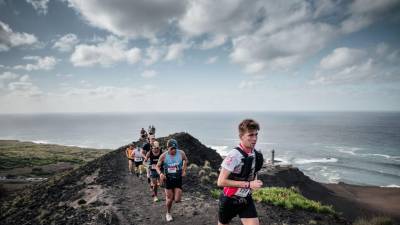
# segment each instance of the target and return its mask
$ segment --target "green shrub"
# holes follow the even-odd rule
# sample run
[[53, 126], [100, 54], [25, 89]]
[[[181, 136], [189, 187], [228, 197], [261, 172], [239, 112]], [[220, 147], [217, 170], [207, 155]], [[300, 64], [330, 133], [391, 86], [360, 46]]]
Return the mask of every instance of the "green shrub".
[[293, 188], [287, 189], [289, 188], [280, 188], [272, 187], [270, 188], [262, 188], [254, 192], [253, 193], [253, 197], [255, 201], [267, 203], [277, 206], [283, 207], [289, 209], [301, 209], [320, 213], [335, 214], [335, 212], [331, 206], [327, 206], [323, 205], [319, 202], [314, 201], [306, 198], [299, 193]]
[[210, 189], [211, 195], [214, 199], [218, 199], [220, 194], [220, 190], [218, 189], [212, 189], [211, 191]]
[[391, 218], [380, 216], [382, 217], [366, 218], [361, 218], [356, 220], [353, 224], [354, 225], [393, 225], [395, 224]]

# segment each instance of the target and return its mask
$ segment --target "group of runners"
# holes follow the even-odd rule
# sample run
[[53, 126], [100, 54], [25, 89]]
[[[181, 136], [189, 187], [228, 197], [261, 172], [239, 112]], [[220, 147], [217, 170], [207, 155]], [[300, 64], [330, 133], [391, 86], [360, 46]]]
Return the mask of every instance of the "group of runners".
[[165, 186], [166, 212], [166, 219], [168, 222], [173, 220], [171, 213], [171, 210], [173, 202], [180, 202], [182, 194], [182, 177], [186, 176], [186, 171], [188, 160], [184, 151], [178, 149], [178, 142], [174, 139], [169, 139], [166, 144], [167, 150], [163, 152], [158, 141], [155, 138], [155, 127], [150, 125], [149, 130], [154, 131], [149, 133], [145, 132], [143, 127], [141, 131], [141, 147], [134, 143], [132, 143], [126, 150], [126, 154], [128, 158], [129, 173], [134, 174], [142, 180], [145, 172], [148, 181], [154, 202], [158, 202], [158, 188], [161, 184]]
[[[261, 168], [263, 164], [263, 155], [255, 149], [260, 128], [259, 124], [252, 119], [245, 119], [239, 124], [238, 128], [240, 141], [239, 145], [231, 150], [222, 162], [217, 183], [223, 190], [219, 198], [218, 225], [228, 224], [238, 214], [243, 225], [258, 225], [259, 221], [254, 202], [251, 195], [252, 191], [259, 189], [263, 185], [262, 181], [257, 179], [257, 173]], [[158, 201], [157, 191], [160, 185], [164, 185], [165, 189], [166, 211], [166, 221], [172, 221], [171, 209], [174, 202], [180, 202], [182, 194], [182, 179], [186, 174], [188, 159], [184, 151], [178, 148], [178, 142], [174, 139], [168, 139], [165, 152], [162, 151], [160, 144], [155, 137], [155, 130], [154, 126], [149, 126], [149, 132], [146, 132], [143, 127], [141, 131], [140, 146], [132, 142], [126, 150], [126, 154], [129, 160], [129, 172], [143, 180], [145, 172], [148, 180], [154, 203]]]

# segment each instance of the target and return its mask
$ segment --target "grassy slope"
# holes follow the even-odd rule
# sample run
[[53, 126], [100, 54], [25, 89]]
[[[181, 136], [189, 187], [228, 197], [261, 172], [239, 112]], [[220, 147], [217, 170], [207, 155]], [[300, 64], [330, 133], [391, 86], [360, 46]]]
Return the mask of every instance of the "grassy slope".
[[22, 142], [11, 140], [0, 140], [0, 170], [8, 170], [25, 167], [43, 166], [44, 165], [55, 164], [59, 162], [68, 162], [72, 164], [81, 164], [94, 159], [108, 152], [109, 150], [90, 149], [75, 147], [70, 147], [51, 144], [37, 144], [30, 142]]

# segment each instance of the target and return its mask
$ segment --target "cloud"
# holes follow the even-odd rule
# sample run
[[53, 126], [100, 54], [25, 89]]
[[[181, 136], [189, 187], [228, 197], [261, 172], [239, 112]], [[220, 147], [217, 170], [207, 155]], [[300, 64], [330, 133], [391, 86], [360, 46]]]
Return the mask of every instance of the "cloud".
[[227, 36], [225, 35], [216, 35], [212, 37], [212, 38], [204, 40], [200, 46], [200, 49], [210, 49], [221, 46], [222, 45], [227, 41]]
[[48, 4], [50, 0], [26, 0], [27, 3], [31, 4], [36, 11], [40, 14], [45, 14], [43, 15], [47, 14], [48, 8]]
[[22, 59], [27, 60], [31, 60], [36, 61], [35, 64], [17, 65], [12, 68], [16, 69], [20, 69], [29, 71], [36, 70], [52, 70], [57, 63], [57, 59], [51, 56], [39, 57], [41, 56], [26, 56]]
[[254, 20], [256, 20], [258, 15], [255, 7], [258, 1], [224, 0], [219, 1], [207, 0], [194, 0], [190, 2], [189, 6], [184, 15], [179, 21], [179, 26], [186, 34], [194, 36], [209, 33], [219, 35], [226, 35], [224, 34], [235, 35], [245, 32], [246, 33], [252, 29]]
[[349, 15], [346, 19], [342, 21], [341, 25], [341, 29], [343, 33], [349, 33], [358, 31], [365, 27], [366, 27], [378, 20], [385, 18], [389, 18], [396, 15], [400, 7], [400, 2], [396, 0], [384, 0], [380, 1], [366, 0], [355, 0], [349, 4], [347, 10], [347, 14]]
[[80, 13], [85, 20], [91, 25], [108, 31], [116, 35], [124, 37], [135, 38], [142, 37], [151, 39], [156, 37], [157, 33], [163, 32], [167, 28], [178, 18], [185, 12], [187, 1], [177, 0], [162, 1], [158, 0], [137, 1], [125, 0], [110, 1], [106, 0], [88, 0], [84, 1], [76, 0], [69, 0], [70, 6]]
[[164, 59], [167, 61], [171, 61], [181, 59], [183, 56], [184, 50], [185, 50], [191, 47], [191, 45], [186, 43], [175, 43], [168, 46], [168, 50], [166, 55]]
[[208, 64], [213, 64], [218, 60], [218, 56], [214, 56], [210, 57], [207, 59], [205, 63]]
[[[322, 59], [320, 63], [320, 66], [315, 73], [313, 79], [308, 83], [312, 85], [326, 85], [333, 84], [337, 85], [348, 84], [357, 84], [363, 82], [387, 83], [398, 82], [400, 81], [400, 49], [393, 50], [389, 50], [386, 45], [381, 43], [375, 48], [368, 51], [356, 49], [342, 48], [337, 48], [330, 54]], [[350, 61], [345, 61], [346, 58]]]
[[0, 92], [7, 93], [7, 95], [13, 95], [25, 97], [36, 97], [41, 96], [42, 92], [36, 85], [32, 83], [30, 78], [29, 75], [21, 75], [7, 71], [1, 74], [0, 75]]
[[99, 87], [81, 88], [70, 88], [65, 91], [60, 97], [68, 98], [81, 99], [126, 99], [146, 96], [151, 94], [154, 88], [153, 86], [149, 86], [138, 88], [117, 87], [111, 86], [97, 86]]
[[79, 40], [75, 34], [69, 33], [60, 38], [59, 40], [55, 42], [52, 48], [54, 48], [62, 52], [68, 52], [72, 50], [75, 46], [75, 45], [79, 43]]
[[5, 84], [20, 77], [20, 75], [10, 72], [7, 71], [0, 74], [0, 89], [3, 89], [5, 86]]
[[[244, 71], [248, 73], [258, 73], [267, 69], [273, 70], [280, 69], [286, 69], [306, 60], [310, 56], [322, 49], [331, 39], [335, 37], [335, 29], [328, 25], [324, 24], [305, 23], [307, 24], [298, 24], [297, 26], [281, 30], [272, 34], [262, 35], [264, 34], [247, 35], [236, 38], [233, 41], [233, 50], [230, 57], [233, 62], [241, 64], [245, 67]], [[296, 37], [296, 41], [292, 41], [293, 37]]]
[[320, 67], [323, 69], [334, 69], [347, 66], [352, 65], [358, 62], [365, 57], [366, 53], [365, 51], [357, 49], [354, 49], [342, 47], [343, 48], [338, 48], [334, 50], [331, 54], [323, 58], [320, 62]]
[[140, 61], [141, 59], [141, 50], [138, 48], [133, 48], [131, 49], [126, 52], [126, 56], [128, 63], [133, 64], [134, 64]]
[[125, 39], [120, 39], [114, 36], [108, 36], [104, 41], [94, 45], [81, 44], [76, 46], [75, 49], [70, 58], [71, 63], [75, 66], [81, 67], [99, 65], [106, 67], [112, 66], [114, 64], [119, 62], [126, 61], [132, 64], [140, 61], [141, 57], [141, 52], [139, 48], [134, 48], [128, 49], [127, 45], [128, 41]]
[[256, 83], [256, 82], [252, 80], [247, 80], [249, 81], [242, 81], [239, 85], [238, 87], [241, 89], [251, 89], [255, 87]]
[[147, 78], [152, 78], [156, 76], [157, 74], [157, 72], [153, 70], [145, 70], [141, 75], [142, 77]]
[[37, 43], [38, 43], [38, 41], [36, 37], [32, 34], [15, 32], [6, 24], [1, 21], [0, 22], [0, 52], [4, 51], [8, 51], [9, 49], [13, 47], [17, 47], [27, 45], [33, 45]]
[[145, 65], [149, 66], [150, 65], [154, 64], [154, 63], [158, 62], [164, 53], [164, 48], [160, 46], [156, 47], [157, 46], [151, 46], [146, 49], [146, 57], [144, 60]]

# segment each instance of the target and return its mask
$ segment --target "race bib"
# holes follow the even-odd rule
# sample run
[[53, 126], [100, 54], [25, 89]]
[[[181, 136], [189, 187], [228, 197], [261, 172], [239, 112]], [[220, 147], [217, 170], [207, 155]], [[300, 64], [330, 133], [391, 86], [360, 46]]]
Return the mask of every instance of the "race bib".
[[156, 170], [157, 167], [156, 164], [152, 164], [151, 167], [151, 169]]
[[142, 161], [142, 157], [136, 157], [134, 158], [135, 162], [139, 162]]
[[246, 188], [239, 188], [234, 195], [241, 197], [247, 197], [250, 192], [250, 189]]
[[177, 167], [168, 167], [167, 171], [169, 172], [167, 173], [176, 173], [177, 171]]

